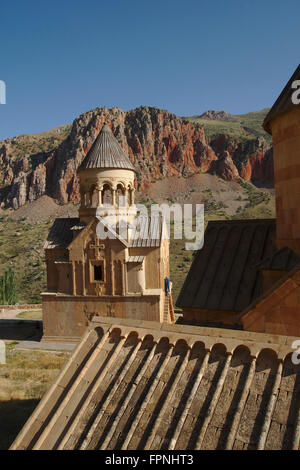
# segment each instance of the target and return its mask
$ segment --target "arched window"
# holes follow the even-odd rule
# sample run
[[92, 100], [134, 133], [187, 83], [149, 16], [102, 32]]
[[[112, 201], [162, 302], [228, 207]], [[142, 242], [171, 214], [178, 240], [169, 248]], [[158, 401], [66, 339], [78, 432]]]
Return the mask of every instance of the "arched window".
[[107, 183], [105, 184], [104, 184], [102, 192], [102, 198], [103, 204], [112, 204], [112, 191], [111, 186]]
[[116, 195], [116, 202], [118, 206], [122, 207], [126, 206], [126, 195], [125, 186], [121, 183], [120, 182], [117, 186]]
[[90, 190], [90, 197], [91, 207], [96, 208], [98, 205], [98, 192], [96, 188], [96, 185], [93, 185]]

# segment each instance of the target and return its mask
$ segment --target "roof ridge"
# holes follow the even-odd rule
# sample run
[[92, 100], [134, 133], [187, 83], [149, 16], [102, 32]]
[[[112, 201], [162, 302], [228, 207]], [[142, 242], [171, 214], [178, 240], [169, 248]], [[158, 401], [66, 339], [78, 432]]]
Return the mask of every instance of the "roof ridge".
[[300, 78], [300, 63], [288, 81], [278, 97], [268, 113], [266, 115], [262, 125], [263, 129], [271, 135], [270, 121], [276, 116], [274, 115], [280, 114], [293, 107], [298, 105], [292, 103], [291, 97], [294, 91], [291, 87], [292, 84], [295, 80]]
[[212, 220], [208, 221], [208, 225], [219, 224], [240, 224], [259, 223], [263, 223], [261, 224], [270, 223], [276, 223], [276, 218], [266, 218], [262, 219], [258, 218], [256, 219], [252, 218], [254, 219], [233, 219], [227, 220], [229, 219], [223, 220], [225, 219], [217, 220]]

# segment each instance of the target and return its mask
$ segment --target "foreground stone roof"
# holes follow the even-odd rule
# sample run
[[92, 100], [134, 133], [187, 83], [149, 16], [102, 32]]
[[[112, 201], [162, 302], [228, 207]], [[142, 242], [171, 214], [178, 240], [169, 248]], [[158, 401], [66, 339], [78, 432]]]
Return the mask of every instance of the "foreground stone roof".
[[291, 343], [296, 338], [239, 331], [165, 324], [112, 318], [95, 317], [79, 345], [51, 388], [46, 394], [12, 445], [12, 449], [232, 449], [298, 449], [300, 433], [299, 420], [299, 399], [300, 375], [299, 366], [294, 366], [290, 361]]

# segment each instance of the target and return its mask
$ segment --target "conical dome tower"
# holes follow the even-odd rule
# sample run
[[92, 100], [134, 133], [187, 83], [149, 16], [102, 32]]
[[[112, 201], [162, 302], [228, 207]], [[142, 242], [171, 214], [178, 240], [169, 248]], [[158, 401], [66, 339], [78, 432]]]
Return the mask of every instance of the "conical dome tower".
[[88, 222], [95, 216], [100, 207], [113, 206], [118, 210], [121, 205], [126, 212], [134, 203], [134, 185], [135, 169], [128, 157], [123, 150], [107, 124], [105, 122], [103, 127], [78, 170], [78, 174], [80, 182], [81, 205], [79, 211], [80, 219], [84, 222]]

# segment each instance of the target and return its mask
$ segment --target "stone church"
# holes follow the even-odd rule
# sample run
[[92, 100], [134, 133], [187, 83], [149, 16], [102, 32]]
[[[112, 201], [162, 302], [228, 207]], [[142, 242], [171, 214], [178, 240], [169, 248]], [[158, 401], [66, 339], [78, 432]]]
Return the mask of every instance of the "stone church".
[[[164, 278], [169, 274], [169, 240], [164, 235], [164, 224], [160, 216], [138, 218], [134, 198], [135, 169], [114, 136], [108, 125], [104, 125], [78, 170], [81, 200], [78, 218], [60, 218], [55, 220], [45, 244], [45, 251], [47, 270], [47, 291], [42, 293], [44, 340], [79, 341], [93, 315], [132, 318], [162, 322], [173, 321], [174, 317], [171, 297], [164, 294]], [[103, 234], [100, 238], [97, 229]]]

